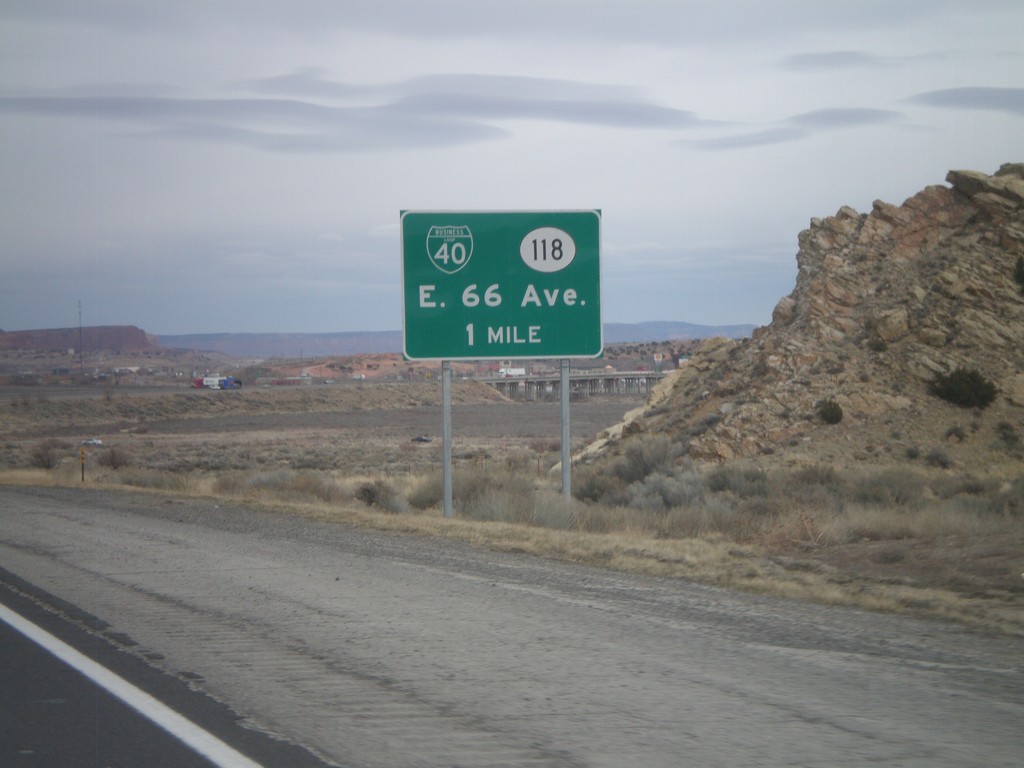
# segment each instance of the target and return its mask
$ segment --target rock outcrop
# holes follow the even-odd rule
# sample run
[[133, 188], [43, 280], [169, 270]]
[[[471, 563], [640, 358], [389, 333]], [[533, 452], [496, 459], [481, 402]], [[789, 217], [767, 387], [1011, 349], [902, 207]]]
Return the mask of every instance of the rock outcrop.
[[[995, 457], [1020, 463], [1019, 454], [1006, 450], [1016, 434], [1024, 439], [1024, 296], [1018, 265], [1024, 256], [1024, 164], [1007, 164], [992, 176], [972, 171], [951, 171], [946, 179], [951, 186], [930, 186], [898, 206], [877, 200], [867, 215], [844, 206], [834, 216], [815, 220], [799, 235], [798, 274], [794, 291], [777, 303], [771, 324], [755, 331], [751, 340], [708, 342], [675, 377], [669, 393], [637, 415], [625, 433], [664, 432], [685, 443], [693, 459], [715, 461], [745, 457], [798, 462], [859, 460], [885, 462], [941, 447], [962, 465], [983, 467]], [[983, 412], [964, 411], [928, 393], [935, 376], [959, 367], [976, 369], [998, 386], [998, 400]], [[839, 424], [826, 424], [817, 414], [823, 400], [836, 400], [844, 415]]]

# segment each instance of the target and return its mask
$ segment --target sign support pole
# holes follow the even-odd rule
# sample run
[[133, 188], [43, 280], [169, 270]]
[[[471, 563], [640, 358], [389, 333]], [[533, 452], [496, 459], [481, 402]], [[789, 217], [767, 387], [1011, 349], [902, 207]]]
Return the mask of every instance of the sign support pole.
[[570, 398], [569, 359], [562, 358], [560, 362], [561, 438], [562, 488], [563, 499], [568, 503], [571, 499], [571, 459], [569, 402]]
[[451, 412], [451, 394], [452, 372], [451, 362], [446, 360], [442, 362], [442, 412], [443, 490], [444, 518], [453, 518], [452, 487], [452, 435]]

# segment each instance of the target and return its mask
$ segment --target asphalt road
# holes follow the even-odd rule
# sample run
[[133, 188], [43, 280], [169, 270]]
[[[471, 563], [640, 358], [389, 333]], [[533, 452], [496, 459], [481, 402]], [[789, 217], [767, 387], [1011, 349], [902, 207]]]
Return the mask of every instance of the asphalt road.
[[127, 766], [144, 765], [154, 768], [178, 768], [182, 766], [211, 766], [206, 760], [142, 715], [5, 623], [0, 621], [0, 647], [3, 651], [0, 667], [0, 764], [11, 767]]
[[1021, 639], [981, 635], [954, 625], [743, 595], [682, 582], [643, 578], [525, 556], [487, 552], [465, 544], [352, 529], [200, 500], [167, 500], [75, 489], [27, 490], [1, 488], [0, 504], [0, 590], [111, 649], [175, 690], [187, 688], [177, 705], [184, 708], [222, 707], [248, 732], [340, 766], [922, 766], [1020, 766], [1024, 761], [1024, 647]]

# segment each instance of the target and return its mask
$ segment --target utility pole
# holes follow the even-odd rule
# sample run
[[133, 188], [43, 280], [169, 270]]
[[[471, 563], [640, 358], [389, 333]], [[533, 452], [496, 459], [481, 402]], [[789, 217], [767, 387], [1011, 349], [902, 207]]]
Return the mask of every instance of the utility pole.
[[83, 337], [82, 312], [82, 307], [81, 300], [78, 300], [78, 307], [79, 331], [79, 357], [80, 375], [84, 375], [84, 360]]

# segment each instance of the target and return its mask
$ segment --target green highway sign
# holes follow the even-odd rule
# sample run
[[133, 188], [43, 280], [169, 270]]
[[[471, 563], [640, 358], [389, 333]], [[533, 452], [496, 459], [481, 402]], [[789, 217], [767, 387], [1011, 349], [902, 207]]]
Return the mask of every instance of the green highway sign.
[[600, 210], [594, 210], [522, 212], [401, 212], [403, 291], [403, 341], [406, 358], [457, 360], [595, 357], [603, 351], [600, 272]]

